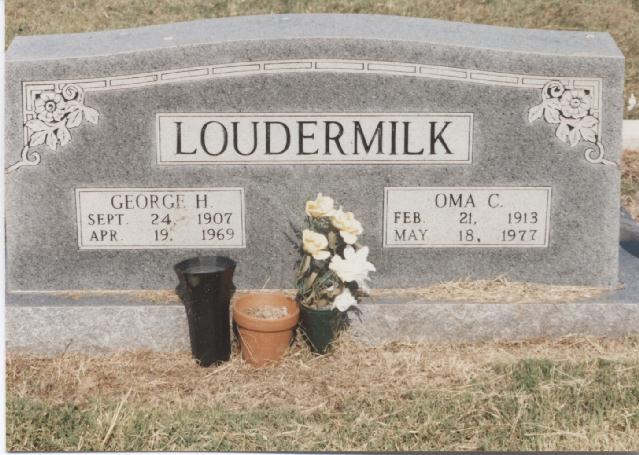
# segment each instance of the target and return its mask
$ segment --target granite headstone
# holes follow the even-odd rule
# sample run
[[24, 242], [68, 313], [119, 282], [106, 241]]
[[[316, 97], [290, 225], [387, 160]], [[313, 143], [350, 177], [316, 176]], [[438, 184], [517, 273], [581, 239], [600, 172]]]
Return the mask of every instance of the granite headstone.
[[[619, 170], [622, 105], [623, 57], [608, 34], [511, 29], [410, 18], [356, 15], [289, 15], [220, 19], [90, 34], [16, 38], [7, 52], [6, 124], [7, 346], [9, 350], [49, 353], [130, 349], [181, 350], [189, 346], [183, 307], [169, 289], [175, 285], [172, 264], [198, 254], [225, 254], [239, 261], [235, 282], [242, 288], [291, 288], [296, 255], [294, 226], [302, 224], [304, 202], [321, 192], [332, 196], [362, 220], [371, 260], [377, 267], [372, 287], [398, 289], [377, 292], [361, 306], [363, 316], [352, 326], [352, 334], [371, 344], [396, 339], [427, 341], [514, 339], [579, 333], [600, 336], [636, 334], [639, 318], [639, 261], [636, 223], [624, 217], [619, 249]], [[492, 278], [499, 275], [512, 280], [622, 287], [562, 305], [552, 301], [487, 303], [477, 296], [463, 302], [429, 301], [404, 288], [463, 278]]]
[[624, 58], [608, 33], [565, 32], [515, 29], [386, 16], [348, 15], [277, 15], [218, 19], [107, 32], [15, 38], [6, 54], [6, 190], [7, 282], [9, 294], [33, 291], [163, 289], [174, 287], [173, 264], [197, 254], [224, 254], [239, 262], [235, 281], [239, 288], [291, 288], [297, 256], [293, 226], [301, 226], [304, 202], [320, 192], [331, 196], [360, 219], [365, 229], [362, 242], [370, 246], [370, 260], [377, 266], [373, 288], [421, 287], [442, 280], [504, 276], [512, 280], [575, 285], [616, 286], [618, 278], [619, 218], [619, 168], [623, 100]]

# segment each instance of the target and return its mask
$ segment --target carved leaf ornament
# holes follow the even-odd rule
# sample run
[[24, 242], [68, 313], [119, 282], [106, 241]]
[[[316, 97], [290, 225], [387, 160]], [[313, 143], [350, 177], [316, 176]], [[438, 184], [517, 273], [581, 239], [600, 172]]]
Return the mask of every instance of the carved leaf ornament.
[[37, 95], [34, 101], [34, 106], [36, 118], [25, 122], [29, 132], [28, 146], [35, 146], [45, 144], [49, 149], [56, 151], [58, 144], [65, 146], [71, 139], [70, 129], [77, 127], [85, 120], [94, 124], [98, 123], [99, 115], [98, 111], [83, 104], [83, 92], [76, 85], [66, 85], [61, 90], [45, 91]]
[[29, 150], [33, 147], [44, 145], [56, 152], [58, 145], [63, 146], [69, 143], [72, 138], [70, 129], [78, 127], [85, 121], [97, 125], [99, 118], [99, 112], [95, 109], [84, 105], [84, 91], [75, 84], [66, 84], [61, 89], [44, 91], [35, 95], [33, 103], [34, 107], [35, 118], [26, 121], [25, 126], [27, 133], [27, 141], [21, 153], [21, 160], [9, 167], [6, 171], [10, 172], [24, 165], [37, 165], [41, 160], [40, 153]]
[[542, 102], [530, 108], [528, 118], [530, 123], [542, 118], [548, 123], [557, 125], [555, 132], [556, 137], [561, 141], [573, 147], [584, 141], [595, 144], [597, 149], [590, 147], [585, 150], [585, 157], [589, 162], [612, 165], [616, 164], [603, 158], [604, 152], [603, 146], [599, 140], [598, 133], [599, 120], [597, 114], [592, 111], [592, 96], [588, 90], [575, 89], [569, 90], [559, 81], [554, 80], [545, 84], [542, 90]]

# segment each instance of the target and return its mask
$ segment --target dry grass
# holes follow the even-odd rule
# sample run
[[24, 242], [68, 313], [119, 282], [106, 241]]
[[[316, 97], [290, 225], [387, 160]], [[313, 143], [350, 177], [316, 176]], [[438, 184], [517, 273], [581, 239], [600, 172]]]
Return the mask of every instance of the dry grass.
[[[579, 286], [564, 286], [510, 281], [503, 277], [499, 277], [491, 280], [464, 280], [445, 282], [422, 288], [388, 289], [373, 289], [370, 294], [370, 299], [373, 303], [376, 299], [395, 296], [413, 298], [422, 300], [443, 302], [448, 301], [466, 301], [480, 303], [564, 303], [596, 297], [610, 291], [606, 288]], [[91, 296], [116, 298], [133, 302], [142, 302], [158, 304], [175, 304], [181, 302], [174, 290], [83, 290], [47, 291], [48, 294], [77, 300]], [[235, 299], [245, 293], [261, 292], [261, 290], [244, 290], [236, 292]], [[291, 296], [295, 296], [295, 290], [291, 289], [277, 290]], [[263, 292], [275, 292], [275, 290], [267, 290]]]
[[567, 286], [551, 285], [521, 282], [511, 282], [502, 276], [492, 280], [466, 280], [443, 282], [424, 288], [411, 288], [399, 290], [395, 289], [376, 289], [371, 292], [371, 297], [373, 301], [377, 298], [397, 295], [429, 301], [465, 301], [481, 303], [564, 303], [596, 297], [609, 291], [608, 287], [604, 288], [580, 286]]
[[[633, 92], [639, 97], [639, 3], [635, 0], [457, 0], [453, 2], [437, 0], [328, 0], [179, 0], [105, 0], [98, 2], [90, 0], [58, 0], [51, 2], [36, 0], [6, 0], [6, 40], [7, 46], [15, 35], [81, 32], [148, 25], [215, 17], [275, 13], [318, 13], [323, 12], [391, 14], [530, 28], [607, 31], [611, 33], [626, 57], [626, 100]], [[629, 118], [639, 118], [639, 108], [625, 115]]]
[[301, 343], [296, 342], [283, 362], [273, 366], [257, 369], [244, 362], [238, 352], [233, 353], [232, 360], [218, 367], [200, 368], [187, 353], [154, 353], [150, 352], [120, 353], [110, 356], [91, 356], [74, 353], [51, 358], [9, 353], [7, 361], [7, 389], [18, 397], [38, 398], [50, 404], [62, 404], [70, 400], [76, 404], [87, 403], [98, 393], [102, 398], [119, 398], [132, 389], [131, 400], [152, 404], [196, 404], [203, 401], [223, 405], [228, 410], [239, 411], [269, 405], [292, 405], [302, 413], [356, 396], [390, 398], [405, 391], [423, 386], [442, 387], [465, 383], [495, 363], [511, 363], [519, 360], [544, 359], [578, 362], [601, 358], [617, 361], [639, 361], [639, 339], [630, 338], [621, 340], [580, 337], [568, 337], [557, 341], [545, 340], [444, 345], [440, 344], [391, 343], [380, 347], [369, 347], [344, 335], [331, 355], [315, 356]]
[[173, 304], [179, 302], [179, 298], [174, 290], [165, 289], [163, 290], [73, 290], [51, 291], [44, 291], [44, 293], [55, 296], [67, 298], [73, 300], [78, 300], [89, 297], [105, 297], [118, 298], [129, 301], [143, 302], [161, 304]]
[[635, 220], [639, 221], [639, 152], [634, 152], [626, 151], [623, 157], [621, 171], [622, 171], [621, 184], [622, 203]]
[[512, 449], [628, 450], [639, 447], [639, 338], [616, 340], [569, 337], [561, 340], [457, 345], [394, 344], [370, 349], [344, 337], [330, 356], [313, 356], [304, 345], [295, 344], [282, 364], [257, 370], [247, 365], [237, 355], [220, 367], [204, 369], [195, 365], [188, 354], [128, 353], [105, 357], [89, 357], [75, 354], [52, 358], [10, 355], [7, 362], [8, 417], [7, 424], [9, 450], [335, 450]]

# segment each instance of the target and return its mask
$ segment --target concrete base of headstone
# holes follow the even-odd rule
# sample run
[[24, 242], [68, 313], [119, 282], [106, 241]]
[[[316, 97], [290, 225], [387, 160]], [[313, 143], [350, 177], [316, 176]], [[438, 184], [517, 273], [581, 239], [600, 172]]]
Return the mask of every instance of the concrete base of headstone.
[[639, 150], [639, 120], [623, 120], [623, 133], [622, 146], [624, 150], [636, 151]]
[[[571, 334], [620, 337], [639, 333], [639, 242], [635, 241], [623, 243], [620, 252], [620, 276], [624, 288], [587, 301], [567, 303], [540, 303], [517, 304], [507, 303], [435, 302], [389, 296], [361, 305], [361, 319], [354, 318], [351, 333], [367, 344], [376, 345], [391, 341], [452, 342], [501, 340], [517, 340], [542, 337], [559, 337]], [[124, 294], [75, 299], [57, 296], [50, 293], [20, 293], [7, 295], [6, 318], [6, 342], [8, 352], [26, 352], [51, 355], [64, 352], [105, 353], [122, 350], [184, 351], [189, 349], [188, 331], [184, 309], [181, 304], [135, 304]]]

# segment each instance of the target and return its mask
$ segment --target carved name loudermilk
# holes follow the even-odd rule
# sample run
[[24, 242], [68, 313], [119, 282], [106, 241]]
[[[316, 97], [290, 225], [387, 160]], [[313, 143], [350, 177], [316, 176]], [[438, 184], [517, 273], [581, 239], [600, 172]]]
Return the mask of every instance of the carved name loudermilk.
[[157, 114], [158, 164], [200, 163], [223, 164], [249, 163], [254, 164], [285, 163], [300, 164], [363, 163], [430, 163], [435, 164], [468, 163], [472, 162], [472, 143], [473, 115], [468, 113], [438, 114], [385, 114], [381, 113], [343, 114], [312, 113], [304, 114]]

